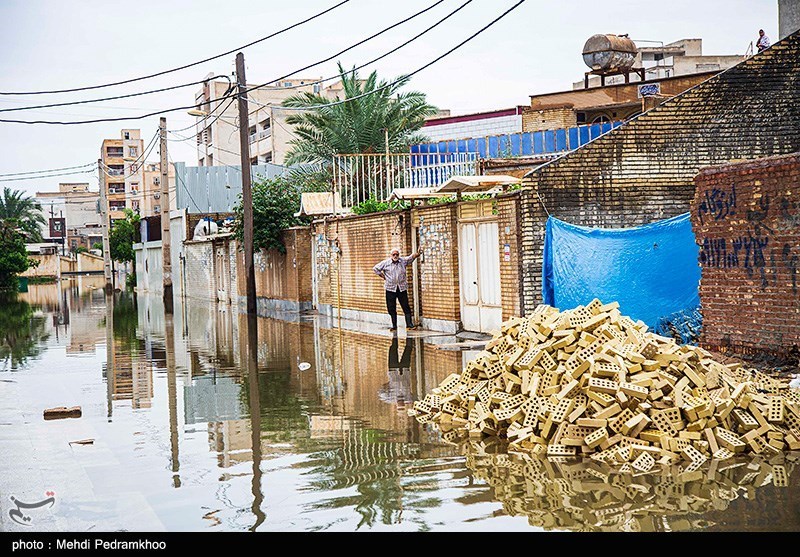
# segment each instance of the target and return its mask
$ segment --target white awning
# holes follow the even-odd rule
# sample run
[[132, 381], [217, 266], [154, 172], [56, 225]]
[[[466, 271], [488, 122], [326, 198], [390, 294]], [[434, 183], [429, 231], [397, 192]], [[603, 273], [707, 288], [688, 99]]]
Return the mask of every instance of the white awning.
[[477, 176], [453, 176], [436, 190], [440, 193], [473, 192], [485, 193], [496, 188], [502, 189], [505, 186], [513, 185], [521, 183], [521, 179], [507, 175], [479, 175]]
[[341, 204], [341, 199], [336, 195], [336, 199], [335, 212], [333, 202], [334, 194], [330, 192], [306, 192], [301, 194], [300, 210], [294, 216], [298, 217], [306, 215], [311, 216], [320, 216], [327, 215], [348, 213], [350, 209], [344, 209]]
[[425, 187], [421, 188], [395, 188], [390, 195], [389, 200], [411, 200], [441, 197], [441, 194], [437, 193], [437, 188], [429, 187]]

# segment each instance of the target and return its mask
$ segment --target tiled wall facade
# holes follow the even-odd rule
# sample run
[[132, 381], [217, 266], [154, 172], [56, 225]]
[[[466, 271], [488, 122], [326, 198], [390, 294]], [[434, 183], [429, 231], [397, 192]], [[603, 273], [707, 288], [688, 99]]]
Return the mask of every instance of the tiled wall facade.
[[702, 171], [695, 180], [697, 191], [691, 209], [692, 224], [700, 250], [701, 279], [700, 295], [703, 318], [702, 344], [713, 349], [746, 352], [766, 351], [781, 355], [800, 348], [800, 194], [800, 153], [788, 156], [764, 158], [756, 161], [715, 167]]
[[541, 280], [544, 227], [548, 214], [573, 224], [611, 228], [635, 226], [687, 213], [694, 195], [694, 178], [701, 168], [736, 160], [792, 153], [800, 149], [800, 88], [797, 81], [800, 67], [800, 33], [796, 33], [769, 49], [679, 95], [592, 142], [579, 150], [533, 172], [521, 197], [523, 310], [530, 313], [541, 300]]

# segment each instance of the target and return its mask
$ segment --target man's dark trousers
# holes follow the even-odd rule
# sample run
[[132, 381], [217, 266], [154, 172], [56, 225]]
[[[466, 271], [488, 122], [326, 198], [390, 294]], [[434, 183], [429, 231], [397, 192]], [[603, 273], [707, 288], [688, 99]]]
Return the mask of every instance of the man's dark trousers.
[[413, 327], [412, 314], [409, 304], [408, 295], [408, 291], [400, 291], [399, 286], [395, 292], [387, 290], [386, 293], [386, 300], [387, 310], [391, 318], [392, 328], [397, 328], [397, 316], [396, 303], [398, 300], [404, 313], [407, 327]]

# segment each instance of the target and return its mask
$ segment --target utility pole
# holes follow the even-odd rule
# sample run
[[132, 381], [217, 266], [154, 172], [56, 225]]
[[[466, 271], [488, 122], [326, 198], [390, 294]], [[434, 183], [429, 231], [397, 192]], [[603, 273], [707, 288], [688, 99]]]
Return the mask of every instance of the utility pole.
[[111, 264], [110, 244], [109, 237], [109, 214], [105, 175], [103, 168], [102, 159], [98, 159], [99, 191], [101, 222], [104, 267], [105, 287], [105, 291], [108, 295], [113, 292]]
[[239, 125], [242, 185], [243, 225], [246, 295], [247, 299], [247, 314], [257, 314], [255, 277], [254, 270], [253, 208], [252, 201], [250, 156], [249, 149], [249, 131], [248, 104], [246, 88], [245, 68], [243, 53], [239, 52], [236, 57], [236, 75], [239, 94], [238, 99]]
[[163, 285], [163, 297], [165, 314], [173, 314], [173, 288], [171, 268], [170, 210], [169, 197], [168, 168], [167, 141], [167, 133], [166, 118], [161, 116], [159, 124], [160, 146], [160, 166], [161, 178], [160, 182], [161, 196], [160, 202], [161, 212], [162, 267]]

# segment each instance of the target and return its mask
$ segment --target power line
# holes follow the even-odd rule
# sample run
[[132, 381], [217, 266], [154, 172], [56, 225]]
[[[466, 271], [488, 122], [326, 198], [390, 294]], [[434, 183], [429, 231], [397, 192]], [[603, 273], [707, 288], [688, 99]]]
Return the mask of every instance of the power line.
[[[382, 59], [390, 55], [411, 43], [441, 24], [461, 10], [474, 0], [467, 0], [463, 4], [419, 33], [392, 49], [369, 61], [354, 67], [351, 71], [357, 71]], [[258, 102], [251, 98], [247, 98], [248, 102], [252, 103], [265, 108], [276, 107], [287, 110], [308, 110], [304, 107], [286, 107], [281, 104], [266, 104]], [[310, 86], [339, 78], [339, 73], [337, 75], [294, 86], [287, 87], [284, 89], [297, 89]], [[252, 114], [258, 111], [257, 109], [249, 113]], [[268, 84], [275, 82], [271, 81], [266, 83]], [[276, 81], [285, 78], [278, 78]]]
[[47, 173], [54, 172], [84, 168], [92, 165], [96, 165], [96, 161], [82, 165], [69, 167], [57, 168], [59, 169], [40, 170], [24, 172], [14, 173], [0, 174], [0, 178], [11, 176], [19, 176], [31, 174]]
[[[394, 85], [405, 79], [409, 78], [436, 63], [478, 36], [526, 1], [520, 0], [499, 16], [458, 44], [426, 64], [407, 74], [395, 80], [373, 90], [357, 96], [348, 98], [341, 101], [303, 107], [307, 109], [313, 109], [333, 106], [361, 98], [370, 95]], [[35, 124], [74, 125], [93, 123], [132, 120], [137, 120], [153, 116], [181, 110], [187, 110], [195, 108], [195, 104], [167, 109], [137, 116], [65, 122], [61, 121], [32, 121], [0, 119], [0, 122], [10, 123]], [[217, 101], [229, 98], [237, 98], [240, 93], [235, 93], [230, 95], [218, 97]], [[244, 90], [243, 94], [263, 87], [268, 84], [262, 84]]]
[[[246, 93], [266, 86], [300, 72], [331, 60], [352, 49], [365, 43], [380, 35], [429, 11], [445, 0], [438, 0], [431, 5], [353, 44], [331, 56], [308, 65], [283, 76], [262, 84], [245, 89], [242, 93]], [[26, 120], [16, 120], [0, 119], [0, 122], [10, 123], [33, 124], [72, 125], [117, 121], [136, 120], [175, 111], [193, 109], [196, 105], [192, 105], [152, 112], [138, 116], [109, 118], [75, 121], [58, 121], [38, 120], [34, 121]], [[239, 93], [227, 93], [214, 100], [220, 101], [229, 98], [238, 98]]]
[[76, 101], [30, 106], [28, 106], [0, 109], [0, 113], [48, 108], [74, 105], [94, 103], [146, 95], [173, 90], [199, 84], [205, 83], [206, 81], [220, 77], [228, 79], [230, 84], [231, 80], [227, 75], [216, 75], [205, 79], [189, 83], [141, 92], [96, 99], [92, 99]]
[[47, 175], [40, 175], [7, 179], [0, 179], [0, 182], [7, 182], [28, 180], [35, 179], [44, 179], [62, 176], [65, 176], [79, 174], [86, 174], [94, 172], [94, 168], [84, 171], [78, 171]]
[[527, 0], [520, 0], [504, 12], [499, 16], [458, 44], [447, 51], [421, 67], [390, 82], [380, 87], [356, 96], [347, 98], [340, 101], [333, 102], [316, 105], [311, 105], [303, 107], [304, 110], [323, 108], [339, 105], [354, 100], [365, 97], [392, 86], [404, 80], [409, 78], [436, 63], [464, 45], [479, 35], [526, 1]]
[[264, 41], [309, 22], [328, 13], [349, 2], [349, 0], [343, 0], [333, 6], [325, 10], [305, 19], [266, 36], [234, 49], [199, 61], [159, 72], [135, 78], [99, 85], [79, 87], [70, 89], [39, 91], [15, 92], [0, 92], [0, 95], [32, 95], [66, 93], [84, 91], [110, 87], [134, 82], [152, 78], [188, 68], [226, 56]]

